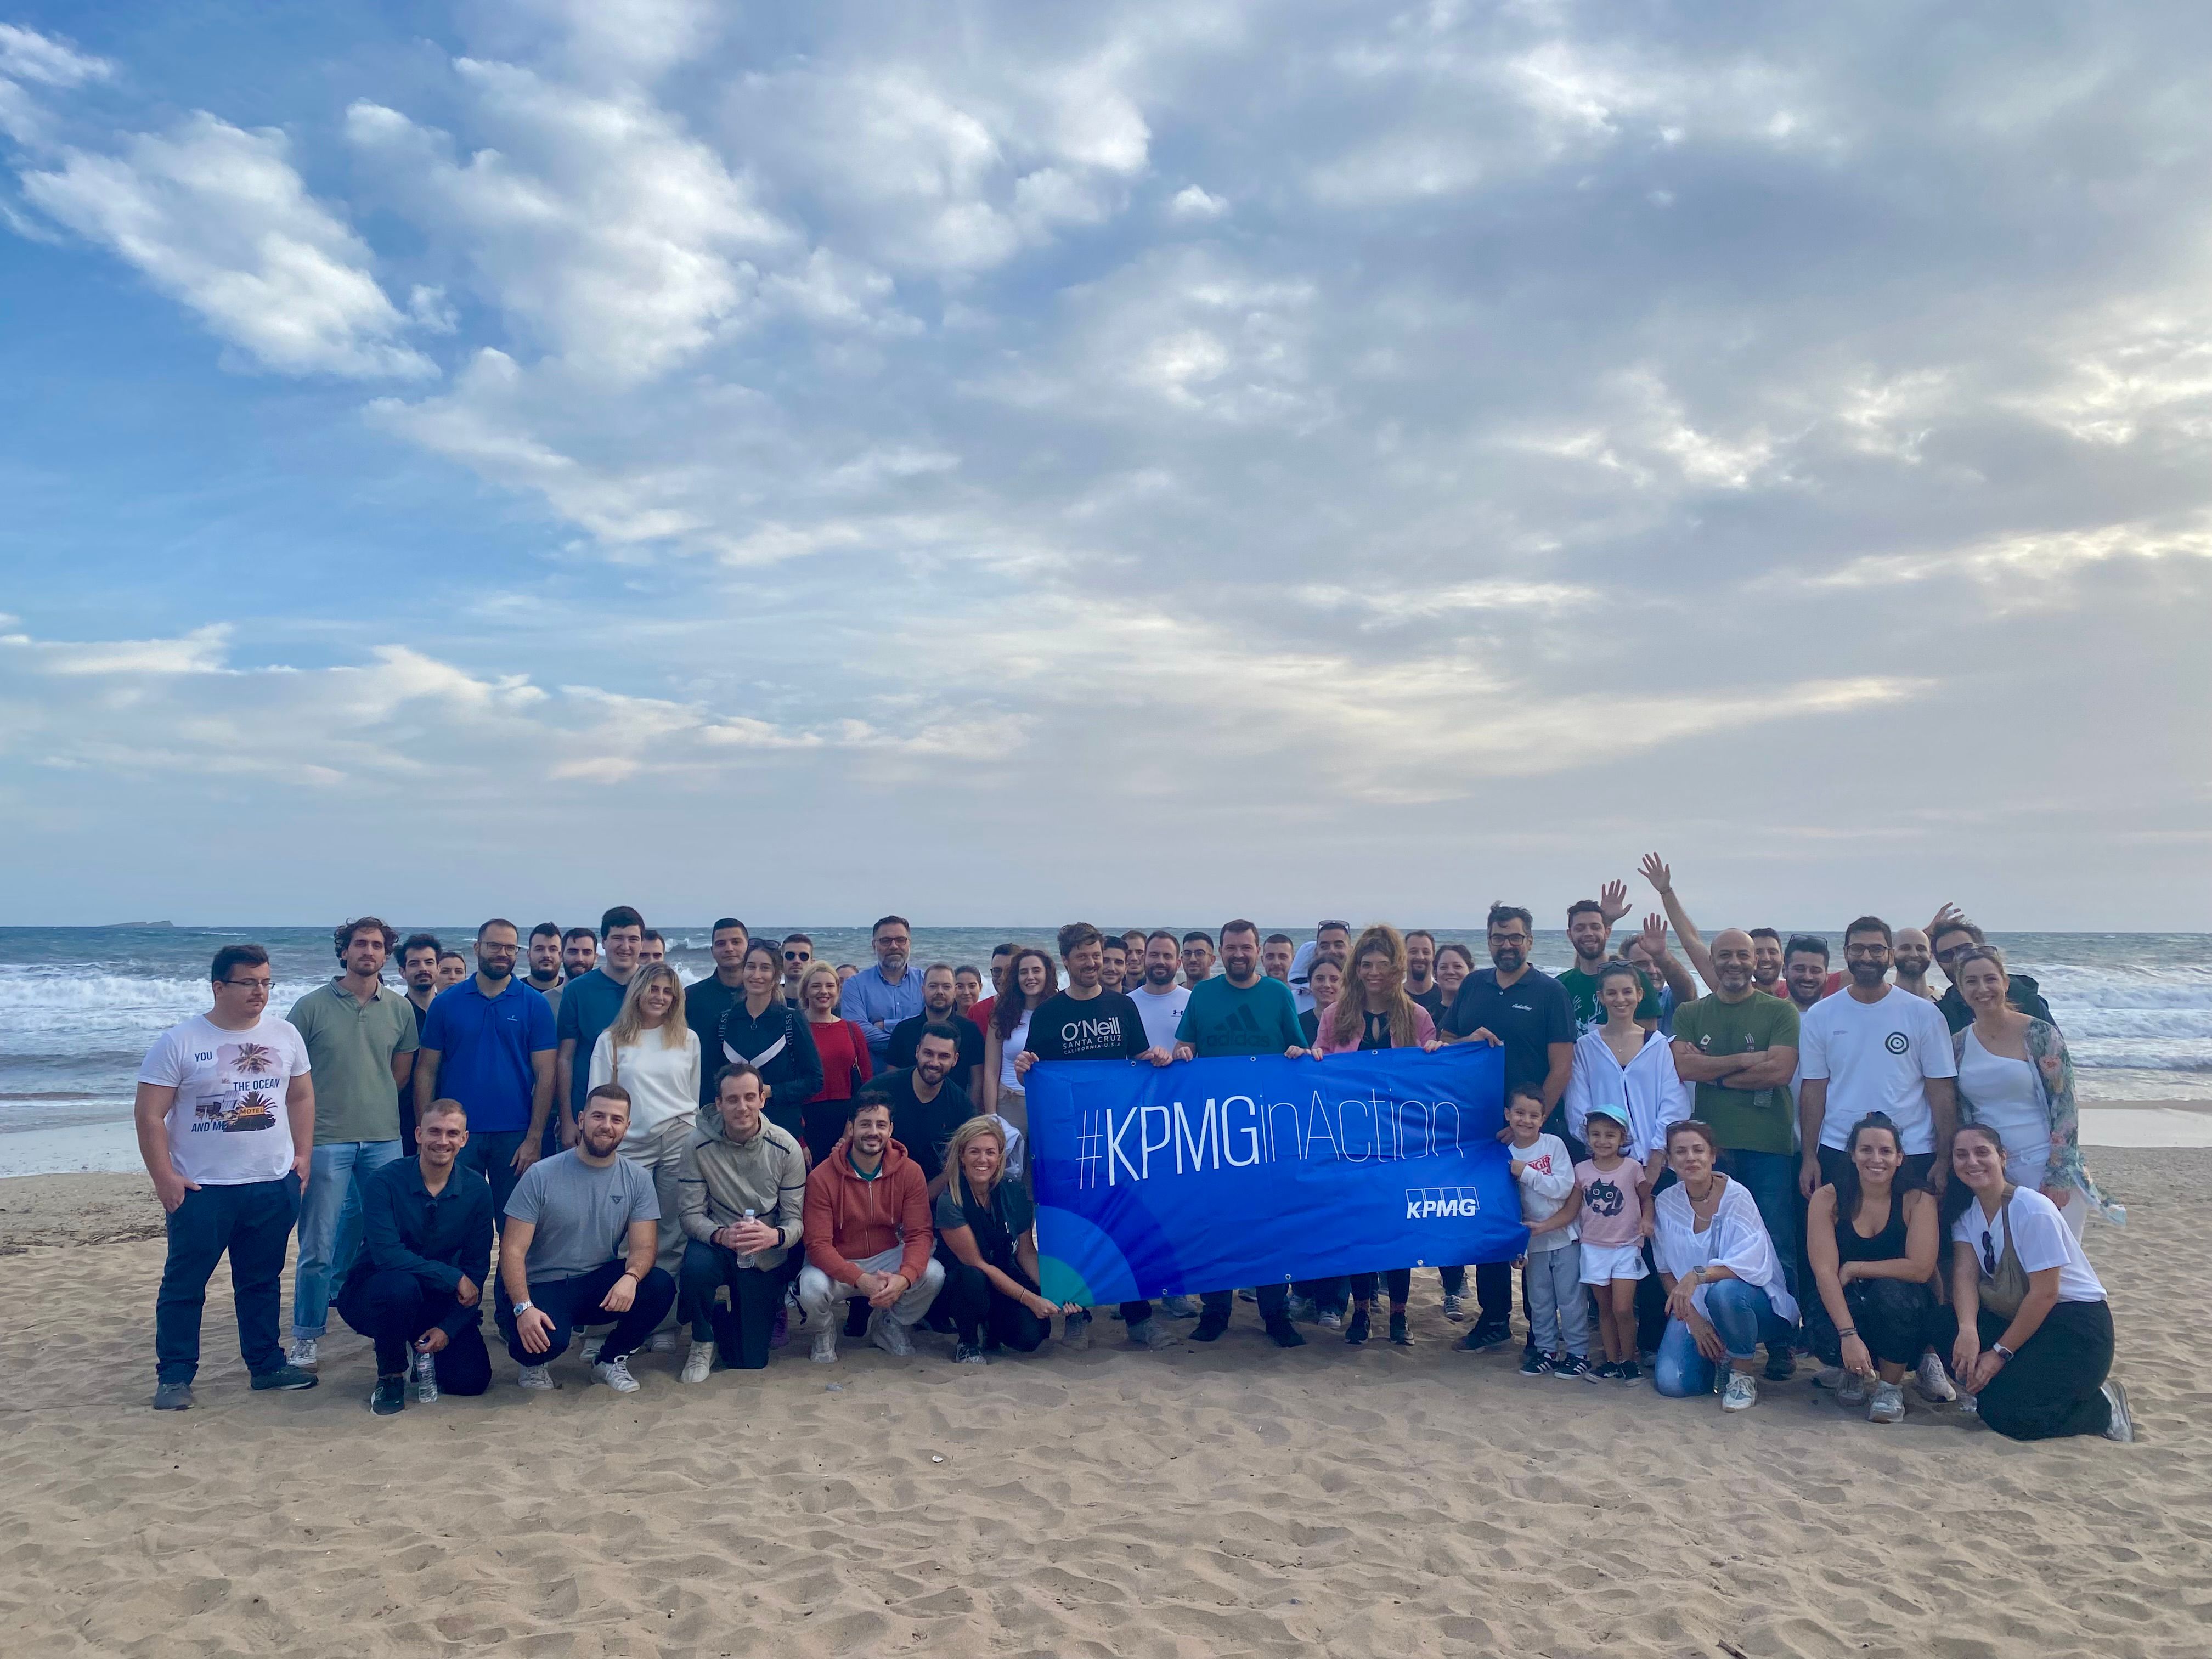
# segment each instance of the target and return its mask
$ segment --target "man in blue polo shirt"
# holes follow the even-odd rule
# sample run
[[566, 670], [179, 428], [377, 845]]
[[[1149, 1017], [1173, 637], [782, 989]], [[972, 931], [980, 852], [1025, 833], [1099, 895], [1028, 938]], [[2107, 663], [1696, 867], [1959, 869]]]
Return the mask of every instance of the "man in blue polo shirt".
[[488, 1180], [499, 1215], [524, 1170], [538, 1159], [554, 1092], [555, 1017], [544, 996], [514, 978], [520, 951], [520, 932], [511, 921], [496, 917], [480, 927], [476, 939], [477, 972], [437, 995], [427, 1017], [414, 1075], [416, 1121], [436, 1098], [459, 1099], [468, 1110], [469, 1136], [455, 1167], [473, 1170]]
[[871, 933], [878, 965], [859, 971], [847, 981], [841, 994], [841, 1015], [862, 1027], [875, 1073], [890, 1070], [889, 1052], [892, 1032], [901, 1023], [924, 1011], [923, 975], [910, 969], [911, 934], [908, 922], [902, 916], [888, 915], [878, 920]]

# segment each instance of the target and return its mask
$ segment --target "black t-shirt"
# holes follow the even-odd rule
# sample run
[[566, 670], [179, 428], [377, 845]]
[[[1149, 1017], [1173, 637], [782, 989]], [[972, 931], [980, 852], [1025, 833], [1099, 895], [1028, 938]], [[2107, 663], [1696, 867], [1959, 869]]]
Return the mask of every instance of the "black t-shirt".
[[933, 1181], [942, 1170], [945, 1149], [955, 1130], [975, 1113], [974, 1104], [965, 1091], [948, 1078], [933, 1101], [923, 1103], [914, 1091], [917, 1075], [911, 1067], [889, 1073], [870, 1085], [884, 1090], [891, 1097], [893, 1134], [928, 1181]]
[[959, 1037], [958, 1056], [952, 1076], [955, 1080], [968, 1076], [969, 1067], [982, 1065], [986, 1054], [983, 1033], [974, 1023], [955, 1012], [949, 1012], [938, 1022], [926, 1013], [907, 1018], [893, 1027], [889, 1041], [886, 1057], [889, 1067], [912, 1066], [921, 1033], [930, 1023], [941, 1023], [952, 1027]]
[[1501, 1039], [1504, 1048], [1506, 1091], [1522, 1085], [1540, 1088], [1550, 1070], [1549, 1043], [1572, 1044], [1578, 1037], [1571, 1000], [1558, 981], [1537, 969], [1529, 969], [1510, 987], [1501, 990], [1494, 968], [1469, 975], [1442, 1024], [1443, 1030], [1463, 1038], [1483, 1028]]
[[1298, 1013], [1298, 1022], [1304, 1036], [1305, 1046], [1310, 1048], [1316, 1042], [1318, 1036], [1320, 1015], [1317, 1010], [1309, 1010]]
[[1032, 1012], [1025, 1048], [1042, 1060], [1134, 1059], [1149, 1051], [1150, 1045], [1139, 1010], [1131, 1000], [1119, 993], [1102, 993], [1089, 1000], [1078, 1000], [1060, 991]]
[[1412, 1000], [1429, 1013], [1439, 1030], [1443, 1029], [1446, 1002], [1441, 985], [1432, 981], [1427, 990], [1419, 994], [1407, 993]]

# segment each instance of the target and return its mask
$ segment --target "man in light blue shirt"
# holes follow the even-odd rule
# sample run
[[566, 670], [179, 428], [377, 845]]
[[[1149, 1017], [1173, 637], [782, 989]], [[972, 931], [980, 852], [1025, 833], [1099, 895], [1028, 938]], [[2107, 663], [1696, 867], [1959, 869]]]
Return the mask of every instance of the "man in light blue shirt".
[[856, 973], [843, 987], [840, 1011], [843, 1018], [862, 1026], [873, 1067], [879, 1073], [886, 1068], [891, 1031], [902, 1021], [923, 1012], [922, 975], [909, 970], [911, 940], [909, 923], [902, 916], [888, 915], [875, 922], [871, 939], [878, 964]]

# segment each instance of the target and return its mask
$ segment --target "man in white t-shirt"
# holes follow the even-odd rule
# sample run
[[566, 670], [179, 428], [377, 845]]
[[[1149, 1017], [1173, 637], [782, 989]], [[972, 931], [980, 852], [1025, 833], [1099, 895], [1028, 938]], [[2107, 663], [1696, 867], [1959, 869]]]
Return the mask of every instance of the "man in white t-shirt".
[[1935, 1004], [1887, 982], [1893, 945], [1890, 927], [1877, 917], [1864, 916], [1849, 925], [1844, 949], [1850, 981], [1842, 994], [1824, 998], [1801, 1013], [1799, 1111], [1802, 1142], [1800, 1186], [1805, 1195], [1836, 1181], [1847, 1162], [1844, 1150], [1852, 1126], [1870, 1113], [1884, 1112], [1897, 1127], [1904, 1157], [1902, 1175], [1939, 1192], [1948, 1172], [1949, 1145], [1956, 1124], [1955, 1065], [1947, 1023]]
[[287, 1363], [279, 1336], [282, 1269], [313, 1148], [314, 1102], [307, 1046], [296, 1028], [267, 1011], [273, 980], [267, 952], [257, 945], [236, 945], [217, 951], [211, 967], [212, 1009], [170, 1028], [149, 1049], [138, 1077], [134, 1114], [140, 1151], [167, 1218], [167, 1254], [156, 1304], [157, 1411], [191, 1407], [207, 1283], [226, 1249], [230, 1255], [241, 1352], [256, 1390], [312, 1389], [316, 1376]]
[[1181, 942], [1173, 932], [1163, 929], [1155, 931], [1147, 937], [1143, 957], [1142, 982], [1127, 994], [1139, 1011], [1149, 1047], [1171, 1049], [1189, 996], [1189, 989], [1175, 982], [1181, 963]]

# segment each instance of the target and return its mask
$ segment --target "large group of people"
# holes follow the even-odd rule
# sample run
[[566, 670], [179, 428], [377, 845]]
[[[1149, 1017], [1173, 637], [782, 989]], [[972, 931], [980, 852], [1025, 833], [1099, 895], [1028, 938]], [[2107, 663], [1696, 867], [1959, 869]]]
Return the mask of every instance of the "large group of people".
[[[2013, 1437], [2134, 1436], [2103, 1288], [2081, 1245], [2088, 1214], [2123, 1221], [2082, 1166], [2066, 1040], [2039, 989], [1951, 906], [1917, 929], [1863, 915], [1844, 929], [1840, 972], [1823, 936], [1732, 927], [1703, 936], [1656, 854], [1642, 866], [1662, 907], [1617, 951], [1627, 888], [1613, 881], [1565, 913], [1574, 965], [1555, 976], [1534, 968], [1531, 912], [1493, 904], [1483, 934], [1490, 964], [1427, 930], [1324, 921], [1304, 942], [1235, 919], [1216, 931], [1062, 927], [1050, 945], [1008, 940], [983, 964], [915, 963], [908, 921], [882, 917], [868, 967], [818, 962], [806, 934], [759, 939], [730, 916], [711, 928], [712, 974], [688, 984], [635, 908], [615, 905], [592, 927], [485, 921], [465, 955], [368, 916], [335, 929], [336, 974], [277, 1017], [267, 951], [231, 944], [212, 960], [210, 1008], [163, 1033], [141, 1067], [138, 1143], [169, 1224], [156, 1316], [157, 1409], [191, 1407], [207, 1281], [229, 1253], [242, 1354], [255, 1390], [314, 1387], [330, 1310], [374, 1344], [374, 1413], [490, 1387], [486, 1311], [526, 1389], [546, 1389], [572, 1345], [598, 1382], [635, 1391], [634, 1356], [666, 1352], [684, 1384], [763, 1367], [801, 1332], [813, 1362], [836, 1364], [841, 1339], [911, 1354], [917, 1328], [942, 1334], [959, 1364], [1091, 1340], [1097, 1311], [1044, 1295], [1033, 1230], [1026, 1081], [1037, 1063], [1111, 1058], [1166, 1067], [1193, 1058], [1492, 1045], [1504, 1050], [1505, 1154], [1528, 1230], [1524, 1253], [1441, 1268], [1443, 1313], [1469, 1353], [1510, 1347], [1519, 1269], [1522, 1374], [1634, 1384], [1745, 1410], [1812, 1354], [1818, 1386], [1879, 1425], [1904, 1418], [1906, 1386]], [[1302, 1346], [1301, 1324], [1364, 1345], [1385, 1297], [1389, 1342], [1412, 1344], [1409, 1264], [1338, 1278], [1222, 1286], [1108, 1310], [1141, 1350], [1221, 1340], [1243, 1295], [1276, 1345]], [[280, 1321], [283, 1260], [298, 1232], [289, 1343]]]

